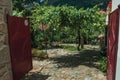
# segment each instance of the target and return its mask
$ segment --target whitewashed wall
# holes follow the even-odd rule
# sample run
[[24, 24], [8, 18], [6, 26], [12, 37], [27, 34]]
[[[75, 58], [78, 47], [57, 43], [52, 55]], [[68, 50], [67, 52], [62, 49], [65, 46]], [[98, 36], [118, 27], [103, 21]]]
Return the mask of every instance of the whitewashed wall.
[[117, 8], [118, 8], [119, 3], [120, 5], [120, 0], [112, 0], [112, 11], [113, 11]]

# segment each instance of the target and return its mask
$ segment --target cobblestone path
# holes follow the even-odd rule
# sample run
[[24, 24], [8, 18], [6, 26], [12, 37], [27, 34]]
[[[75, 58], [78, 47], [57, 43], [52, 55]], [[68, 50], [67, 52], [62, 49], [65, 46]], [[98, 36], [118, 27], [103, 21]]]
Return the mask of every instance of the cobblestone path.
[[75, 51], [77, 52], [72, 52], [61, 49], [52, 49], [47, 51], [49, 56], [49, 59], [44, 60], [40, 60], [36, 59], [38, 60], [33, 59], [33, 70], [30, 71], [27, 75], [24, 80], [106, 80], [106, 76], [97, 68], [96, 64], [100, 64], [98, 63], [99, 55], [100, 55], [98, 50], [96, 49], [89, 49], [83, 50], [79, 52]]

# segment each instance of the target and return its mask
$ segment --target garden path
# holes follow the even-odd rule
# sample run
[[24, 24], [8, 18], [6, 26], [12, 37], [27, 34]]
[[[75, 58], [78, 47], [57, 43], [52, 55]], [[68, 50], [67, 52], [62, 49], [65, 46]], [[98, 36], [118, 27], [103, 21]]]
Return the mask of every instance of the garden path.
[[91, 46], [93, 47], [86, 47], [86, 49], [84, 50], [79, 51], [81, 52], [75, 51], [69, 51], [62, 49], [51, 49], [47, 50], [49, 58], [50, 59], [41, 60], [37, 59], [33, 59], [33, 70], [30, 71], [27, 75], [24, 80], [106, 80], [106, 76], [102, 73], [96, 65], [97, 64], [99, 64], [98, 61], [100, 57], [99, 57], [100, 55], [98, 49], [98, 47]]

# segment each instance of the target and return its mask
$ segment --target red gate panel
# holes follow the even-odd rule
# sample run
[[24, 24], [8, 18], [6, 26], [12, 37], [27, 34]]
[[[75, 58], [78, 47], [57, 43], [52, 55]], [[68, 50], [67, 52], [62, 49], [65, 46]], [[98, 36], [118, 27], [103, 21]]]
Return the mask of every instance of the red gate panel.
[[118, 32], [119, 28], [118, 30], [119, 26], [119, 9], [116, 9], [114, 12], [109, 15], [109, 19], [108, 32], [108, 48], [107, 53], [108, 51], [107, 56], [108, 59], [107, 64], [107, 80], [115, 80], [115, 76], [116, 70], [115, 72], [116, 68], [116, 60], [117, 56], [118, 42]]
[[10, 16], [8, 16], [8, 27], [9, 39], [10, 51], [11, 59], [13, 74], [13, 79], [16, 80], [20, 80], [28, 71], [32, 69], [32, 63], [31, 48], [31, 43], [30, 34], [29, 19], [25, 18], [21, 18]]

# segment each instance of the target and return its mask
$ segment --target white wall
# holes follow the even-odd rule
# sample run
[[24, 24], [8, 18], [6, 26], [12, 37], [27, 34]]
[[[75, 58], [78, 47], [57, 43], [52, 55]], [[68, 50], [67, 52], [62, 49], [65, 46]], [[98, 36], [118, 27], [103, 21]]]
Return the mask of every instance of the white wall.
[[113, 11], [117, 8], [118, 8], [119, 3], [120, 5], [120, 0], [112, 0], [112, 11]]
[[[118, 47], [117, 58], [116, 71], [116, 79], [114, 80], [120, 80], [120, 24], [119, 26], [119, 30], [118, 43]], [[119, 25], [120, 23], [120, 14], [119, 16]]]

